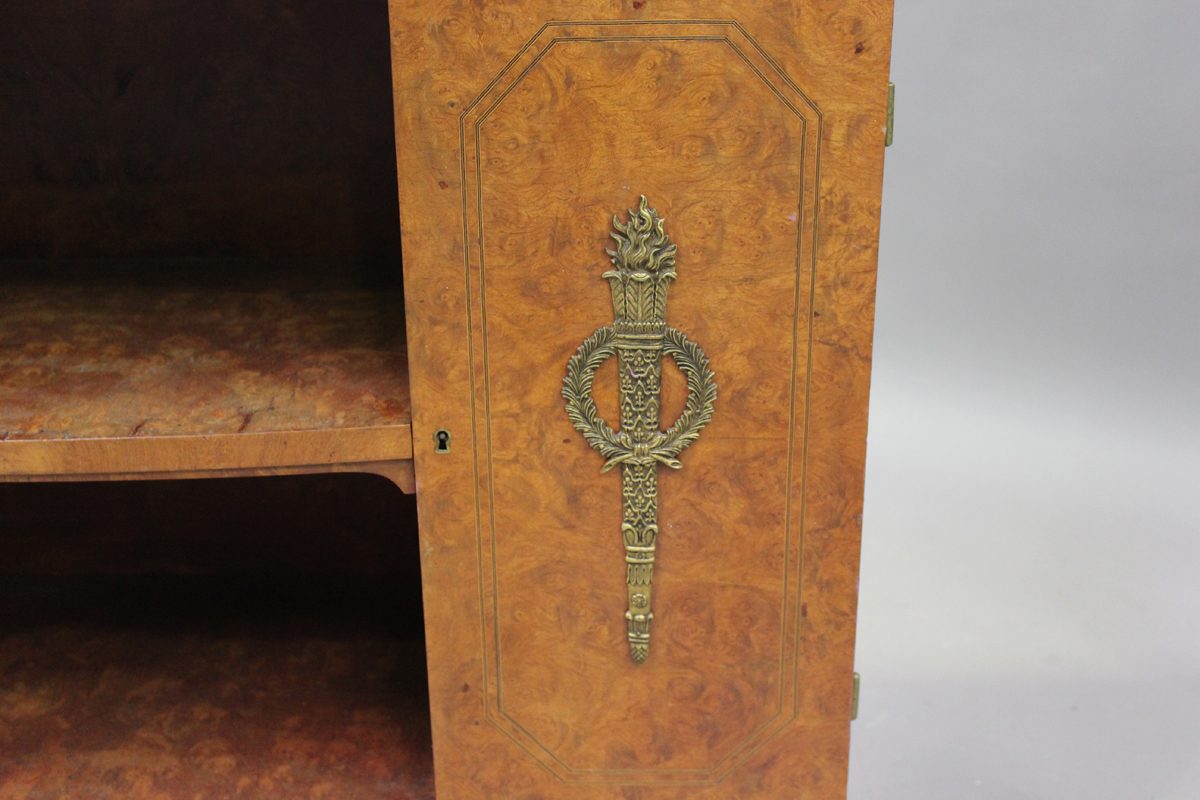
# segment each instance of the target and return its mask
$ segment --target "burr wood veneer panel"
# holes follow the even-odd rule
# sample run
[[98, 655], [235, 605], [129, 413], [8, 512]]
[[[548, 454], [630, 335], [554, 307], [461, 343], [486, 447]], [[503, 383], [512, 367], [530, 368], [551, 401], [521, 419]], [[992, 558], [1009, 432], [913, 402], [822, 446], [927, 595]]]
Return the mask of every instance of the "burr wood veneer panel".
[[[890, 3], [567, 2], [483, 3], [472, 6], [393, 0], [392, 15], [414, 420], [436, 764], [439, 797], [839, 797], [845, 790], [861, 492], [890, 19]], [[592, 332], [614, 320], [605, 272], [612, 214], [637, 205], [640, 194], [658, 211], [679, 251], [665, 319], [706, 351], [719, 386], [713, 419], [675, 470], [658, 469], [658, 541], [650, 656], [638, 665], [627, 650], [621, 480], [571, 426], [560, 395], [567, 360]], [[602, 417], [618, 420], [616, 366], [608, 364], [593, 388]], [[686, 393], [681, 377], [667, 373], [663, 394], [663, 427], [677, 417]], [[435, 454], [433, 431], [453, 433], [451, 452]]]
[[[803, 482], [802, 454], [793, 431], [803, 432], [814, 176], [819, 129], [815, 110], [778, 75], [734, 25], [665, 22], [657, 25], [550, 25], [465, 115], [469, 241], [481, 243], [473, 255], [477, 406], [485, 560], [498, 564], [484, 591], [490, 705], [495, 721], [563, 780], [711, 781], [793, 716], [799, 505], [791, 508], [789, 482]], [[626, 653], [620, 474], [597, 475], [602, 462], [573, 430], [560, 395], [564, 363], [579, 343], [613, 319], [603, 244], [612, 212], [636, 203], [639, 190], [651, 196], [678, 246], [676, 280], [666, 304], [668, 322], [686, 331], [712, 358], [720, 390], [714, 421], [683, 458], [684, 469], [659, 478], [660, 536], [650, 660], [639, 667]], [[617, 397], [617, 386], [603, 380], [595, 391], [602, 401]], [[557, 475], [557, 490], [540, 489]]]
[[260, 474], [372, 462], [397, 462], [411, 458], [410, 410], [402, 313], [398, 293], [338, 292], [236, 291], [16, 283], [0, 289], [0, 478], [50, 479], [83, 476], [154, 477], [158, 472], [209, 474], [219, 470], [256, 471]]

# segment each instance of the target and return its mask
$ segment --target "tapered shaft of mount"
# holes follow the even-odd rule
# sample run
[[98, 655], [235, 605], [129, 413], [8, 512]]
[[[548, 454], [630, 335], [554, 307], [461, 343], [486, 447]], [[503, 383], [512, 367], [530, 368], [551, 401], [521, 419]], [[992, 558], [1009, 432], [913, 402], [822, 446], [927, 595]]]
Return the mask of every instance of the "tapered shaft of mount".
[[[630, 460], [622, 465], [623, 514], [622, 530], [626, 554], [628, 602], [626, 616], [631, 657], [638, 663], [644, 662], [649, 652], [652, 580], [657, 532], [657, 463], [647, 458]], [[635, 335], [622, 335], [618, 331], [617, 344], [620, 371], [622, 431], [628, 434], [636, 449], [648, 450], [655, 436], [659, 435], [659, 417], [662, 365], [662, 334], [640, 331]]]

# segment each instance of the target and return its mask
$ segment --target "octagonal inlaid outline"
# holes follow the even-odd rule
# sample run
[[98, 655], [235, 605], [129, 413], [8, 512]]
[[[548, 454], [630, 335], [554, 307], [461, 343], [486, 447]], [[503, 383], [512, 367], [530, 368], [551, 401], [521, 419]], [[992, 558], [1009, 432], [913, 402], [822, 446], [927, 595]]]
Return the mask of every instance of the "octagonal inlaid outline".
[[[494, 501], [484, 513], [479, 495], [482, 485], [478, 458], [473, 462], [476, 491], [477, 548], [486, 694], [485, 718], [563, 783], [601, 783], [625, 785], [712, 785], [720, 781], [797, 718], [800, 672], [800, 590], [799, 559], [803, 549], [804, 505], [810, 380], [804, 380], [804, 397], [798, 399], [799, 319], [794, 319], [790, 422], [791, 437], [795, 436], [799, 400], [803, 399], [804, 439], [801, 446], [800, 528], [795, 546], [797, 564], [795, 577], [789, 574], [792, 561], [793, 473], [797, 447], [794, 438], [789, 440], [785, 527], [784, 614], [781, 624], [781, 668], [776, 711], [710, 767], [697, 769], [585, 769], [570, 766], [528, 732], [502, 705], [501, 658], [497, 629]], [[467, 265], [467, 299], [473, 304], [470, 281], [473, 249], [478, 251], [476, 263], [481, 296], [479, 304], [486, 321], [485, 269], [482, 248], [482, 186], [484, 171], [477, 155], [474, 173], [474, 197], [468, 189], [468, 138], [472, 138], [478, 154], [480, 128], [489, 115], [554, 47], [570, 43], [605, 41], [701, 41], [725, 45], [758, 76], [784, 106], [801, 121], [799, 221], [804, 221], [804, 201], [810, 192], [813, 209], [809, 245], [808, 351], [802, 362], [805, 369], [811, 369], [812, 291], [815, 284], [822, 114], [818, 108], [735, 20], [671, 20], [667, 21], [601, 21], [545, 23], [459, 116], [464, 248]], [[474, 320], [468, 326], [473, 427], [479, 441], [474, 334]], [[796, 291], [803, 289], [804, 224], [798, 225]], [[488, 393], [486, 323], [481, 324], [484, 396]], [[491, 533], [487, 549], [491, 551], [492, 569], [488, 570], [482, 529], [485, 512], [491, 519]], [[489, 623], [485, 585], [491, 571], [492, 616]], [[801, 109], [810, 111], [816, 122], [815, 142], [808, 141], [810, 119]], [[490, 420], [486, 420], [485, 442], [490, 463]], [[787, 644], [790, 636], [793, 642], [789, 685]], [[471, 236], [471, 206], [475, 206], [475, 237]], [[707, 31], [698, 35], [686, 33], [689, 26]], [[510, 83], [504, 80], [526, 62]], [[784, 710], [790, 688], [790, 715]], [[492, 474], [489, 467], [488, 488], [490, 498]], [[808, 150], [815, 152], [810, 165]], [[794, 598], [788, 594], [795, 582]]]

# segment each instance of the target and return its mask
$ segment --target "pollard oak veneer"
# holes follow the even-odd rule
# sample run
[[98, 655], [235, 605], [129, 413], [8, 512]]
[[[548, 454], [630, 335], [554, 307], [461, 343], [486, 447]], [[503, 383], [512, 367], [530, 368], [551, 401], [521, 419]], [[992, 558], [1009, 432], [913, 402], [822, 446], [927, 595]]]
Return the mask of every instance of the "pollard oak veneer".
[[845, 794], [875, 272], [888, 89], [890, 1], [570, 0], [458, 3], [445, 0], [391, 0], [391, 17], [415, 457], [437, 791], [440, 798], [841, 798]]
[[5, 575], [0, 588], [0, 699], [0, 797], [145, 800], [252, 797], [273, 800], [314, 797], [431, 800], [434, 796], [422, 643], [408, 618], [420, 614], [420, 603], [402, 604], [394, 589], [395, 576], [274, 580], [176, 576], [42, 578]]
[[79, 480], [284, 474], [317, 471], [371, 471], [385, 475], [412, 492], [410, 408], [401, 305], [398, 296], [354, 291], [297, 293], [281, 289], [250, 291], [88, 286], [12, 282], [0, 285], [0, 480]]

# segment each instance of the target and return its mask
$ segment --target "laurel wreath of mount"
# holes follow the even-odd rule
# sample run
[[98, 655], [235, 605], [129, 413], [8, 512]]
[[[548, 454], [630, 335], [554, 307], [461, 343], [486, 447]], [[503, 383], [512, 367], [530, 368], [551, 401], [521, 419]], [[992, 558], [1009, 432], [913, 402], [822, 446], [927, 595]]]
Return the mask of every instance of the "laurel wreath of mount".
[[624, 432], [615, 431], [600, 417], [592, 395], [592, 387], [596, 370], [609, 357], [615, 354], [615, 333], [612, 327], [602, 327], [582, 343], [569, 362], [562, 392], [570, 421], [590, 445], [608, 460], [601, 470], [602, 474], [620, 463], [646, 464], [660, 463], [677, 470], [683, 465], [676, 457], [700, 435], [701, 430], [711, 421], [717, 392], [715, 376], [704, 353], [678, 330], [666, 328], [663, 341], [663, 353], [671, 356], [687, 379], [689, 394], [683, 413], [667, 432], [657, 434], [646, 444], [633, 443]]

